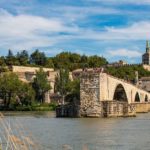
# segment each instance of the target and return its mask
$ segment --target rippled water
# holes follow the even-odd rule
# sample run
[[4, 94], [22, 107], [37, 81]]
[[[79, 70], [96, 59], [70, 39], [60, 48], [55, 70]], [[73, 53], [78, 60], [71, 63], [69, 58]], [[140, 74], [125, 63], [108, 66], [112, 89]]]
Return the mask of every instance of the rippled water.
[[35, 113], [28, 112], [30, 113], [21, 112], [23, 113], [13, 112], [5, 113], [7, 119], [9, 119], [11, 123], [16, 120], [20, 122], [32, 135], [41, 146], [43, 150], [62, 150], [64, 144], [69, 145], [74, 150], [81, 150], [84, 146], [88, 147], [88, 150], [150, 150], [150, 113], [138, 114], [137, 117], [129, 118], [95, 118], [97, 119], [91, 118], [55, 118], [55, 113], [51, 112]]

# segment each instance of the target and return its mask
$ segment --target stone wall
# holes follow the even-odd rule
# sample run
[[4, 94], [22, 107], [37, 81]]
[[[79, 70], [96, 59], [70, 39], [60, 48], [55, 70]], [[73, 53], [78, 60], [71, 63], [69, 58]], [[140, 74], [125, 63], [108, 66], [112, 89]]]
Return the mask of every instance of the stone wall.
[[127, 102], [109, 101], [103, 101], [98, 103], [93, 107], [89, 107], [91, 106], [86, 107], [84, 111], [82, 106], [81, 108], [80, 105], [67, 104], [65, 105], [58, 106], [56, 109], [56, 116], [59, 117], [90, 117], [94, 118], [107, 117], [127, 117], [136, 116], [136, 108], [135, 104], [128, 104]]
[[83, 72], [82, 76], [81, 74], [80, 91], [80, 111], [79, 113], [81, 117], [103, 117], [122, 116], [135, 116], [136, 112], [136, 108], [134, 104], [131, 104], [127, 102], [121, 102], [113, 100], [113, 96], [114, 90], [116, 86], [120, 81], [116, 82], [116, 78], [108, 78], [111, 77], [104, 73], [91, 73]]
[[145, 113], [149, 112], [149, 103], [134, 103], [136, 106], [136, 112], [139, 113]]
[[[19, 66], [12, 66], [11, 71], [12, 69], [12, 72], [16, 73], [21, 81], [29, 83], [32, 82], [36, 75], [36, 71], [37, 71], [41, 68], [37, 67], [33, 67]], [[58, 72], [56, 70], [55, 72], [53, 68], [43, 68], [43, 70], [47, 73], [47, 77], [48, 81], [51, 86], [52, 87], [50, 91], [48, 91], [45, 95], [45, 101], [46, 103], [50, 103], [51, 102], [50, 98], [50, 94], [54, 93], [55, 75], [56, 76]]]
[[[15, 72], [35, 72], [40, 69], [38, 68], [40, 67], [35, 67], [21, 66], [12, 66], [12, 71]], [[54, 71], [54, 69], [52, 68], [43, 68], [43, 69], [45, 72], [50, 71]]]
[[103, 101], [102, 104], [103, 111], [102, 112], [103, 117], [123, 117], [136, 116], [136, 106], [133, 104], [128, 104], [127, 102], [111, 101]]
[[99, 88], [99, 74], [94, 74], [96, 73], [91, 74], [83, 73], [81, 77], [80, 84], [80, 115], [83, 116], [101, 116], [101, 104], [99, 102], [100, 91]]

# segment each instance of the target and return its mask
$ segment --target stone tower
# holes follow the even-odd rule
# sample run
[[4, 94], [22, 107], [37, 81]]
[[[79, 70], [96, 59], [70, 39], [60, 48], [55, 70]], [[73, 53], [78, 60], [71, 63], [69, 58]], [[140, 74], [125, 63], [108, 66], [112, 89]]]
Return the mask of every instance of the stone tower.
[[146, 54], [145, 52], [142, 56], [142, 63], [145, 64], [150, 65], [150, 52], [149, 41], [146, 41]]

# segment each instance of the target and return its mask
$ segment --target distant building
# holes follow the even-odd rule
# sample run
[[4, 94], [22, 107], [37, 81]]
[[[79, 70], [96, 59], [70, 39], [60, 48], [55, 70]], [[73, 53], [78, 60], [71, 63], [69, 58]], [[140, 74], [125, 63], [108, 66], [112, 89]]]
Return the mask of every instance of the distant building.
[[122, 60], [117, 61], [119, 62], [114, 62], [107, 65], [109, 67], [118, 67], [122, 66], [127, 65], [127, 62], [126, 62]]
[[150, 65], [150, 50], [149, 43], [150, 42], [146, 41], [146, 51], [142, 56], [142, 63], [145, 65]]
[[139, 87], [148, 92], [150, 92], [150, 77], [143, 77], [139, 80], [138, 85]]
[[[21, 81], [28, 83], [32, 82], [36, 75], [36, 71], [40, 70], [39, 69], [39, 67], [34, 67], [18, 66], [12, 66], [11, 69], [12, 72], [16, 73]], [[48, 81], [52, 88], [52, 89], [45, 94], [45, 102], [50, 103], [51, 101], [50, 96], [54, 94], [54, 93], [55, 77], [58, 72], [54, 71], [54, 69], [52, 68], [43, 68], [43, 70], [47, 73], [47, 77]]]

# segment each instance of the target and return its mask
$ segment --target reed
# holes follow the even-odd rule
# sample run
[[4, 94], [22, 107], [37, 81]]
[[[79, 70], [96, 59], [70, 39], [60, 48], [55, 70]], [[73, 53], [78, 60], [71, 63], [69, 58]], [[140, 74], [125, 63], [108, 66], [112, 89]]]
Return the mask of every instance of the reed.
[[6, 117], [1, 113], [0, 114], [0, 124], [1, 128], [0, 129], [0, 150], [31, 150], [38, 150], [39, 148], [38, 144], [35, 144], [33, 140], [33, 137], [32, 139], [30, 134], [30, 136], [27, 135], [27, 131], [25, 130], [23, 126], [17, 119], [13, 120], [13, 124], [12, 125], [8, 118], [4, 118]]

